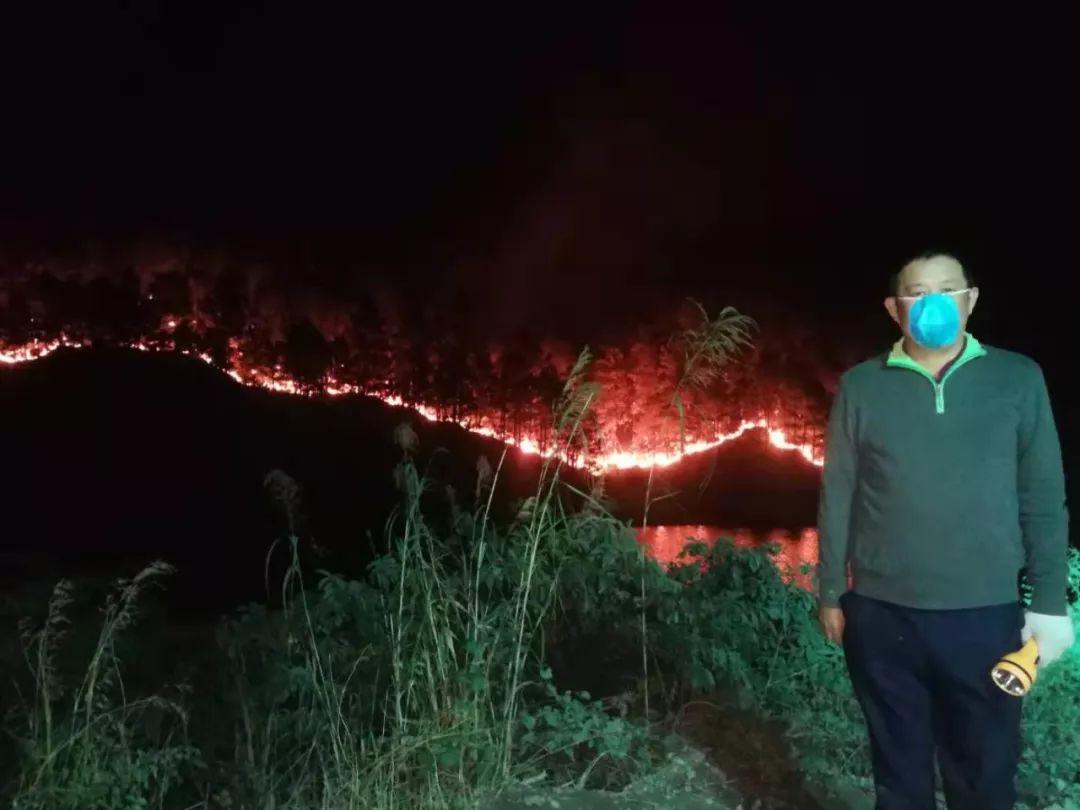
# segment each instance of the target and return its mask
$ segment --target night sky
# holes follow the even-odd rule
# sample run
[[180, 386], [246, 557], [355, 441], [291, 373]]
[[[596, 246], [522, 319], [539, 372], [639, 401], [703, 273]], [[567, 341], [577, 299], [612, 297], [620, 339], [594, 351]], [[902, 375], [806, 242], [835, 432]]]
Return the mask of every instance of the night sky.
[[672, 3], [596, 4], [589, 12], [561, 13], [521, 4], [498, 15], [429, 12], [410, 4], [397, 14], [310, 4], [97, 3], [32, 5], [31, 17], [0, 25], [0, 75], [4, 76], [0, 228], [6, 252], [157, 239], [267, 258], [301, 285], [344, 296], [361, 278], [464, 291], [495, 329], [520, 323], [572, 332], [584, 323], [631, 320], [661, 297], [696, 295], [718, 305], [764, 294], [815, 320], [877, 325], [883, 338], [892, 334], [880, 306], [887, 271], [927, 247], [954, 250], [984, 285], [974, 330], [987, 340], [1046, 355], [1053, 347], [1045, 335], [1069, 310], [1059, 288], [1071, 278], [1073, 191], [1078, 187], [1077, 57], [1068, 20], [1006, 12], [911, 14], [754, 6], [678, 7]]

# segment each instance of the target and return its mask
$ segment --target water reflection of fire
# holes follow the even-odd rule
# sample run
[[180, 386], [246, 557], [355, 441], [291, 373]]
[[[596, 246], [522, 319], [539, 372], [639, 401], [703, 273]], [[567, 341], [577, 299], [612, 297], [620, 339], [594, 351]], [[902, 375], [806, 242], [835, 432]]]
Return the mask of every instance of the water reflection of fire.
[[[743, 548], [762, 547], [772, 542], [780, 548], [771, 557], [785, 581], [792, 582], [808, 590], [813, 589], [812, 572], [816, 570], [819, 550], [817, 531], [810, 527], [797, 532], [777, 529], [766, 532], [756, 532], [746, 529], [726, 530], [704, 525], [662, 525], [638, 529], [638, 540], [660, 564], [666, 566], [678, 560], [680, 554], [690, 540], [702, 542], [710, 548], [719, 537], [730, 538], [736, 546]], [[801, 571], [804, 565], [808, 568], [806, 572]]]
[[[576, 456], [568, 461], [575, 466], [600, 471], [643, 469], [672, 466], [685, 456], [709, 450], [738, 438], [750, 430], [765, 429], [770, 444], [775, 448], [794, 451], [815, 466], [822, 466], [823, 460], [811, 444], [799, 444], [788, 439], [784, 431], [771, 426], [766, 419], [743, 421], [736, 430], [707, 439], [688, 439], [681, 451], [656, 451], [648, 452], [615, 450], [586, 458]], [[377, 398], [391, 406], [408, 407], [429, 421], [453, 421], [443, 417], [435, 407], [426, 404], [406, 403], [400, 396], [365, 390], [361, 386], [329, 376], [317, 390], [306, 387], [283, 371], [279, 365], [268, 369], [247, 365], [237, 341], [230, 341], [226, 373], [240, 384], [293, 395], [316, 396], [366, 395]], [[0, 346], [0, 364], [13, 365], [43, 358], [60, 348], [76, 349], [92, 345], [90, 341], [73, 339], [63, 335], [51, 340], [34, 340], [18, 346]], [[530, 437], [516, 439], [481, 421], [471, 420], [457, 423], [472, 433], [501, 441], [517, 448], [526, 454], [553, 457], [557, 451]], [[195, 357], [211, 365], [218, 366], [210, 355], [190, 349], [178, 349], [172, 337], [164, 339], [143, 339], [127, 344], [129, 348], [145, 352], [172, 351]], [[171, 333], [177, 326], [176, 319], [170, 319], [162, 325]]]

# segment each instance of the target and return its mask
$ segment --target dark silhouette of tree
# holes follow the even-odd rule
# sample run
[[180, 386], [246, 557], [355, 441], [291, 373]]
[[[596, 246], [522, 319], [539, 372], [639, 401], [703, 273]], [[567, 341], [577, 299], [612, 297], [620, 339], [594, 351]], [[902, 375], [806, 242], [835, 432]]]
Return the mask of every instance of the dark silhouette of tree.
[[124, 345], [140, 336], [142, 328], [140, 299], [136, 280], [133, 272], [129, 271], [120, 280], [113, 281], [104, 277], [93, 278], [84, 288], [82, 298], [82, 312], [79, 325], [81, 330], [99, 340], [104, 337]]
[[247, 288], [247, 283], [240, 273], [226, 271], [220, 273], [214, 283], [209, 309], [219, 327], [226, 332], [235, 335], [241, 334], [249, 319]]
[[339, 335], [329, 342], [329, 347], [332, 367], [334, 372], [342, 381], [351, 376], [349, 372], [349, 363], [352, 354], [352, 350], [347, 340], [343, 335]]
[[210, 356], [214, 365], [221, 369], [227, 369], [230, 363], [229, 340], [231, 336], [225, 329], [215, 326], [206, 330], [201, 339], [201, 350]]
[[466, 366], [468, 370], [468, 377], [472, 391], [472, 398], [478, 411], [483, 414], [490, 414], [493, 407], [493, 399], [495, 387], [495, 370], [492, 360], [492, 354], [488, 347], [480, 347], [469, 352], [466, 358]]
[[62, 278], [49, 272], [41, 272], [30, 277], [24, 288], [27, 300], [33, 332], [50, 338], [62, 331], [71, 330], [83, 323], [84, 303], [82, 291], [76, 281]]
[[522, 420], [521, 405], [531, 403], [535, 394], [532, 376], [532, 371], [538, 359], [538, 346], [525, 331], [519, 331], [504, 348], [499, 357], [498, 372], [495, 394], [495, 404], [499, 411], [502, 429], [517, 441], [522, 437], [524, 425]]
[[454, 335], [444, 334], [432, 346], [431, 355], [433, 363], [432, 392], [434, 399], [442, 404], [451, 420], [459, 421], [467, 413], [475, 407], [471, 389], [467, 379], [468, 371], [465, 354], [459, 341]]
[[329, 344], [316, 327], [308, 320], [293, 320], [288, 329], [287, 336], [282, 352], [282, 364], [286, 372], [298, 381], [303, 388], [313, 391], [320, 387], [332, 363], [332, 353]]
[[200, 351], [202, 346], [202, 339], [193, 326], [191, 320], [185, 319], [178, 322], [177, 326], [172, 331], [172, 337], [175, 348], [179, 351], [184, 351], [196, 353]]
[[351, 372], [364, 387], [377, 393], [388, 393], [392, 362], [392, 347], [388, 325], [384, 322], [373, 298], [366, 294], [360, 296], [349, 311], [350, 328], [348, 335], [351, 347], [347, 364]]
[[28, 300], [23, 290], [18, 286], [6, 291], [5, 299], [0, 309], [0, 340], [13, 344], [21, 344], [27, 342], [31, 336], [31, 316]]
[[147, 309], [155, 318], [154, 327], [164, 316], [180, 316], [190, 313], [191, 309], [190, 292], [187, 279], [181, 272], [174, 270], [156, 275], [150, 283], [148, 293]]

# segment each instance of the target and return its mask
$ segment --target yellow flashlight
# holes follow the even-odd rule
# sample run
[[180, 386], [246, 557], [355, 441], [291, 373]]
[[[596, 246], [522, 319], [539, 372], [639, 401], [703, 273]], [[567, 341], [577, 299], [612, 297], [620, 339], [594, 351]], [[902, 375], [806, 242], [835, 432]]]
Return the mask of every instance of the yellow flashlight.
[[1036, 681], [1037, 673], [1038, 645], [1033, 637], [1024, 644], [1022, 648], [1003, 657], [993, 668], [991, 672], [991, 677], [994, 683], [1009, 695], [1020, 697], [1024, 696]]

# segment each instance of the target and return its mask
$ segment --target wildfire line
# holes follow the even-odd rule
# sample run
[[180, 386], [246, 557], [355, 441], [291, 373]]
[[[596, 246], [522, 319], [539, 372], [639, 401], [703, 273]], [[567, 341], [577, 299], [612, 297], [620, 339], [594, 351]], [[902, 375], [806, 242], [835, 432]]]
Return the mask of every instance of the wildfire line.
[[[576, 458], [571, 461], [575, 466], [600, 471], [639, 469], [671, 466], [687, 456], [709, 450], [736, 439], [748, 431], [756, 429], [766, 430], [769, 444], [779, 449], [796, 451], [809, 463], [819, 467], [823, 466], [823, 459], [813, 453], [812, 445], [791, 443], [782, 430], [772, 427], [763, 419], [754, 421], [743, 421], [737, 429], [709, 440], [688, 441], [681, 452], [651, 452], [613, 451], [590, 458]], [[297, 382], [281, 373], [278, 367], [273, 374], [258, 370], [240, 371], [241, 365], [230, 356], [230, 368], [223, 371], [239, 384], [299, 396], [311, 396]], [[20, 346], [0, 348], [0, 364], [13, 365], [40, 360], [60, 348], [78, 349], [90, 346], [89, 341], [75, 340], [63, 335], [50, 341], [35, 340]], [[454, 421], [440, 418], [435, 408], [424, 404], [407, 404], [398, 396], [366, 391], [357, 385], [328, 378], [321, 392], [328, 396], [358, 395], [374, 397], [393, 407], [407, 407], [429, 421]], [[515, 447], [527, 454], [549, 457], [555, 455], [553, 449], [542, 449], [534, 439], [528, 438], [517, 441], [512, 437], [502, 436], [492, 427], [459, 423], [464, 428], [475, 434], [498, 440]], [[127, 346], [132, 349], [149, 352], [176, 351], [172, 345], [138, 341]], [[197, 358], [217, 368], [210, 355], [186, 350], [178, 350], [183, 354]]]

